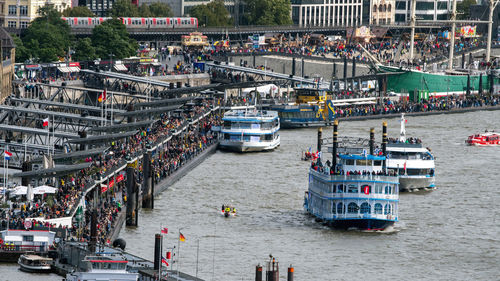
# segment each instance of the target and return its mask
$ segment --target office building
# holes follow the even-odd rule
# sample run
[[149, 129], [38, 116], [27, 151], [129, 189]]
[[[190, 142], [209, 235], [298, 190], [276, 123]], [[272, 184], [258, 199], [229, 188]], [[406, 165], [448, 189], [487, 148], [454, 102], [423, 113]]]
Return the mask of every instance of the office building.
[[363, 11], [363, 0], [292, 0], [291, 4], [292, 12], [292, 19], [293, 23], [302, 26], [359, 26], [364, 23], [363, 16], [365, 14]]

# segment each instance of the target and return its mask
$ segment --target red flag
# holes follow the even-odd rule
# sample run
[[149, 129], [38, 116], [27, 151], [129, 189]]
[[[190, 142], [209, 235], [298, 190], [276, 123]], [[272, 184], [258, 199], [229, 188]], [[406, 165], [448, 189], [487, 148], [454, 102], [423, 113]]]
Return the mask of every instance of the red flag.
[[45, 118], [44, 120], [43, 118], [43, 127], [45, 127], [49, 126], [49, 118]]
[[168, 234], [168, 228], [163, 228], [161, 231], [161, 233], [166, 234]]
[[162, 258], [162, 263], [166, 264], [166, 266], [169, 266], [169, 264], [165, 258], [163, 256]]

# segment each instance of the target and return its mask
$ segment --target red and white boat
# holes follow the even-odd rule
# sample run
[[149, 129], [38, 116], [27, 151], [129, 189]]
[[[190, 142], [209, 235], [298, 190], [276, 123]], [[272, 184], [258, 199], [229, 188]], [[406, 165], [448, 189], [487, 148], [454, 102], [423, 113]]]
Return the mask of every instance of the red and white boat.
[[500, 146], [500, 134], [486, 131], [485, 133], [481, 134], [470, 135], [466, 141], [467, 144], [473, 146]]

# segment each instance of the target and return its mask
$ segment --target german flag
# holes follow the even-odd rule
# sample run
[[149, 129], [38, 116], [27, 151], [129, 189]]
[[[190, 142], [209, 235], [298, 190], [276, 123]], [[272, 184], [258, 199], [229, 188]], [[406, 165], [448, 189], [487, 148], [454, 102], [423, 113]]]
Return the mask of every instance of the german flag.
[[179, 232], [179, 239], [181, 242], [185, 242], [186, 238], [185, 237], [183, 234]]
[[99, 95], [98, 100], [98, 102], [102, 102], [106, 100], [106, 89]]

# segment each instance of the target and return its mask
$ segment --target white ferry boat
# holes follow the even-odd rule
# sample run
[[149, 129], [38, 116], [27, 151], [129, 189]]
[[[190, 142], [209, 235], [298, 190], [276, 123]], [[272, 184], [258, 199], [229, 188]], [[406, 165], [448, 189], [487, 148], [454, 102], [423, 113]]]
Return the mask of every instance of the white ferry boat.
[[87, 267], [88, 271], [68, 273], [66, 277], [66, 281], [70, 281], [85, 280], [89, 281], [108, 280], [133, 281], [137, 281], [139, 276], [138, 273], [132, 273], [127, 271], [127, 266], [128, 262], [123, 255], [99, 255], [95, 256], [87, 256], [83, 261], [87, 263]]
[[22, 271], [40, 273], [46, 272], [50, 272], [51, 270], [51, 266], [53, 262], [53, 258], [48, 258], [37, 255], [31, 254], [24, 254], [19, 257], [18, 262]]
[[348, 146], [340, 147], [337, 155], [337, 144], [336, 133], [337, 119], [334, 123], [333, 155], [332, 164], [328, 161], [323, 163], [321, 157], [312, 162], [309, 172], [309, 185], [305, 195], [304, 205], [305, 210], [320, 220], [334, 227], [346, 229], [353, 228], [364, 230], [382, 230], [398, 221], [399, 183], [397, 175], [388, 172], [385, 166], [386, 157], [382, 155], [374, 155], [374, 139], [371, 143], [369, 154], [366, 150], [365, 143], [358, 138], [343, 138], [340, 143], [350, 145]]
[[251, 152], [272, 150], [280, 145], [280, 137], [279, 133], [280, 125], [278, 114], [274, 111], [258, 110], [232, 110], [225, 113], [223, 119], [223, 126], [221, 130], [223, 138], [220, 142], [219, 146], [223, 149], [241, 152]]
[[407, 191], [416, 190], [424, 188], [435, 188], [435, 165], [434, 156], [428, 148], [423, 147], [420, 139], [414, 138], [407, 138], [405, 126], [407, 121], [403, 113], [400, 120], [401, 124], [400, 139], [389, 141], [387, 145], [387, 168], [399, 174], [400, 188], [401, 191]]

